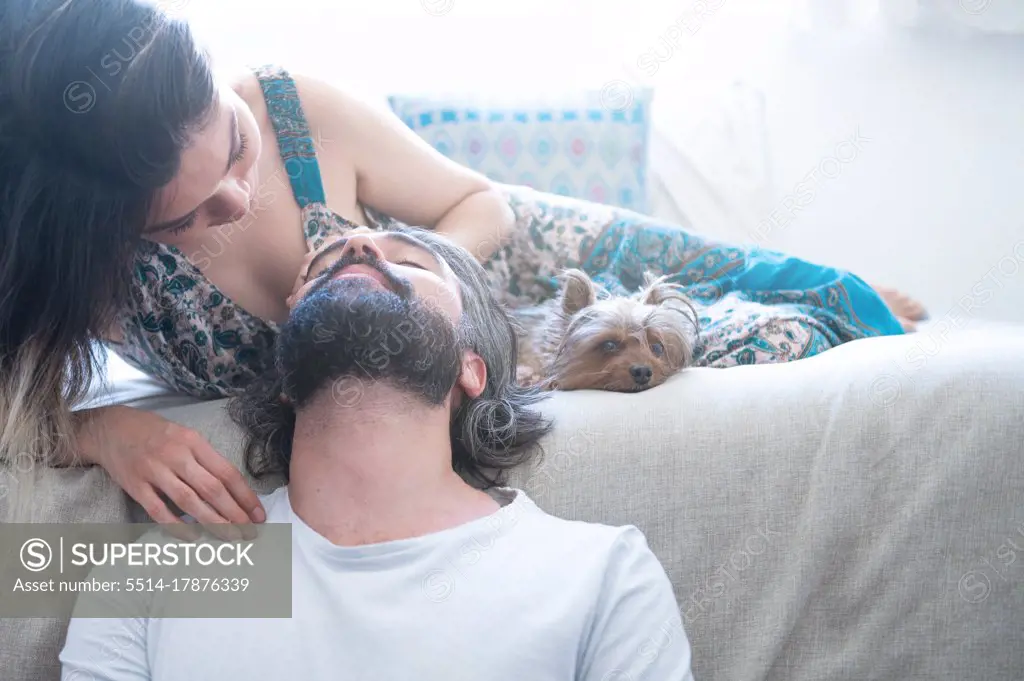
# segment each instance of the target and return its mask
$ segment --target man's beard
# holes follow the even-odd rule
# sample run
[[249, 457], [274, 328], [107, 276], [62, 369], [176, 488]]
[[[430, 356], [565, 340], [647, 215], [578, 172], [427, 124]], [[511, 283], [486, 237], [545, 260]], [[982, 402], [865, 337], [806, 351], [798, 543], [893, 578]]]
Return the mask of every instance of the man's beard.
[[[316, 395], [330, 391], [336, 403], [344, 407], [355, 406], [370, 383], [385, 383], [430, 405], [439, 406], [451, 392], [459, 375], [461, 352], [457, 331], [452, 321], [440, 309], [414, 297], [408, 282], [395, 276], [384, 264], [365, 259], [347, 258], [334, 264], [324, 276], [325, 280], [301, 299], [282, 328], [277, 343], [277, 368], [283, 374], [283, 393], [296, 408], [301, 407]], [[385, 290], [372, 280], [363, 277], [332, 280], [335, 273], [356, 262], [372, 266], [382, 273], [395, 291]]]

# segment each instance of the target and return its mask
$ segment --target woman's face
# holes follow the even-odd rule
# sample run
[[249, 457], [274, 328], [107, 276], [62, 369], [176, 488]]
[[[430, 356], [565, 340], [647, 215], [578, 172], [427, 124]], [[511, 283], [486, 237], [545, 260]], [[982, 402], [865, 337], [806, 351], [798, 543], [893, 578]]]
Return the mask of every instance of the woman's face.
[[147, 239], [176, 246], [182, 246], [197, 242], [197, 235], [206, 229], [238, 220], [249, 210], [256, 192], [258, 180], [256, 169], [261, 146], [261, 135], [252, 112], [245, 102], [229, 87], [218, 89], [218, 96], [210, 122], [203, 128], [195, 132], [188, 147], [183, 151], [179, 171], [175, 178], [158, 193], [154, 206], [154, 215], [143, 234]]

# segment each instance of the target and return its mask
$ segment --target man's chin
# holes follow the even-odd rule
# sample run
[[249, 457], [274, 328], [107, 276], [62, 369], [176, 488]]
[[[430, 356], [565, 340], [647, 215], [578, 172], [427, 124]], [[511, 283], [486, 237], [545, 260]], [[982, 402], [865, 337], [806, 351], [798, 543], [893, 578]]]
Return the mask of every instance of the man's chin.
[[405, 299], [366, 276], [353, 276], [329, 280], [303, 297], [294, 308], [278, 339], [278, 366], [289, 378], [286, 393], [297, 406], [333, 382], [345, 383], [346, 377], [357, 377], [363, 381], [390, 383], [434, 406], [441, 404], [454, 385], [459, 371], [460, 351], [456, 329], [444, 312], [417, 299]]

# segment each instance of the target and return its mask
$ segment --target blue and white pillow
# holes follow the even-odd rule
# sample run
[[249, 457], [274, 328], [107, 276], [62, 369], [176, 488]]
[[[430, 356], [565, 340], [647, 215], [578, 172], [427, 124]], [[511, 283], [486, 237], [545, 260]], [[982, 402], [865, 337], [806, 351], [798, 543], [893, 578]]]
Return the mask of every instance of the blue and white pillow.
[[606, 105], [600, 92], [588, 92], [575, 99], [518, 106], [490, 104], [483, 100], [398, 96], [389, 97], [390, 107], [406, 125], [446, 156], [481, 173], [497, 182], [525, 185], [538, 190], [595, 201], [643, 212], [647, 209], [646, 169], [651, 89], [637, 88], [611, 106]]

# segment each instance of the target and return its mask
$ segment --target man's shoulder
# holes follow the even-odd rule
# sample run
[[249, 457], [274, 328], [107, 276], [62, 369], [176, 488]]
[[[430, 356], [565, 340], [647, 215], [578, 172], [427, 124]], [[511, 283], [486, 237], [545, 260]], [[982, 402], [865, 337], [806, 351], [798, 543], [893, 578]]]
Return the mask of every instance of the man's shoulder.
[[290, 505], [288, 498], [287, 486], [281, 486], [267, 493], [257, 495], [266, 515], [266, 522], [277, 523], [286, 523], [291, 522]]
[[523, 510], [522, 516], [530, 519], [531, 533], [545, 538], [545, 543], [560, 546], [566, 553], [577, 553], [583, 551], [589, 558], [607, 561], [620, 559], [627, 555], [649, 551], [645, 535], [635, 525], [614, 525], [581, 519], [572, 519], [556, 516], [542, 509], [521, 491], [516, 492], [523, 497], [517, 499]]

